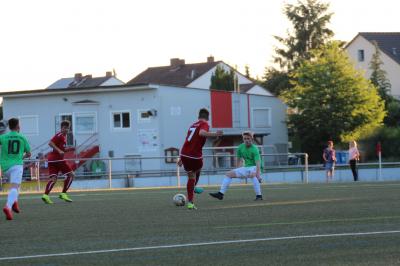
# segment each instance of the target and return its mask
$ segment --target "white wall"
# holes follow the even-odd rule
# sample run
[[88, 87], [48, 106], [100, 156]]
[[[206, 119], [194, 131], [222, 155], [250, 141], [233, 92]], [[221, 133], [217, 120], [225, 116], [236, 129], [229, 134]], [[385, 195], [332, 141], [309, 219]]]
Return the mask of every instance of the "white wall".
[[[373, 44], [361, 36], [358, 36], [346, 49], [350, 57], [355, 64], [357, 69], [361, 69], [365, 71], [365, 78], [369, 79], [371, 75], [371, 69], [370, 71], [369, 66], [372, 56], [375, 52], [375, 48]], [[391, 94], [396, 97], [400, 98], [400, 65], [383, 52], [381, 50], [381, 59], [383, 62], [383, 68], [387, 73], [387, 77], [390, 81], [392, 87], [391, 90]], [[364, 50], [365, 60], [362, 62], [358, 62], [358, 50]]]
[[[154, 85], [145, 88], [129, 87], [114, 88], [107, 91], [99, 90], [95, 92], [91, 91], [79, 92], [58, 91], [56, 95], [46, 95], [42, 93], [35, 96], [13, 97], [4, 97], [3, 106], [4, 118], [8, 119], [14, 116], [29, 115], [38, 117], [39, 134], [28, 137], [33, 149], [44, 142], [47, 148], [47, 142], [55, 133], [55, 117], [62, 113], [72, 114], [75, 116], [80, 113], [95, 113], [98, 143], [100, 144], [101, 157], [108, 157], [110, 151], [114, 151], [114, 157], [123, 157], [129, 154], [141, 155], [143, 157], [153, 157], [164, 156], [164, 150], [170, 147], [181, 148], [190, 125], [197, 120], [199, 108], [205, 108], [211, 109], [211, 99], [210, 90]], [[265, 140], [265, 144], [287, 143], [287, 132], [285, 120], [286, 111], [285, 106], [278, 98], [267, 96], [240, 94], [241, 110], [238, 114], [239, 123], [235, 131], [240, 132], [248, 128], [248, 96], [250, 104], [250, 111], [254, 108], [271, 108], [271, 126], [267, 128], [249, 128], [255, 131], [270, 134]], [[130, 112], [130, 129], [113, 129], [112, 124], [112, 112]], [[157, 169], [174, 169], [176, 164], [168, 164], [158, 158], [142, 161], [142, 169], [152, 170]], [[156, 110], [156, 115], [145, 121], [140, 120], [138, 110]], [[88, 133], [78, 133], [75, 128], [74, 135], [78, 146], [92, 135]], [[125, 170], [125, 164], [120, 160], [113, 163], [113, 170]], [[78, 101], [89, 100], [91, 104], [76, 104]], [[149, 141], [152, 146], [141, 145], [141, 141]], [[209, 140], [205, 146], [212, 146]], [[148, 138], [143, 138], [144, 134]]]

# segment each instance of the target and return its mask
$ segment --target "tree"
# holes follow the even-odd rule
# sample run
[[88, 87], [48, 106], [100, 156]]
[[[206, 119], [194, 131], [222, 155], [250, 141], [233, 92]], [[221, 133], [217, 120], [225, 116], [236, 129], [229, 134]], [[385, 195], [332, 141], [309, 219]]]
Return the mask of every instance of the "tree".
[[326, 26], [330, 21], [332, 14], [328, 12], [329, 4], [325, 4], [314, 0], [306, 0], [302, 1], [298, 1], [296, 5], [286, 4], [284, 8], [284, 13], [293, 26], [293, 33], [285, 37], [274, 36], [282, 46], [275, 48], [275, 53], [274, 62], [279, 64], [280, 69], [270, 68], [266, 68], [263, 85], [264, 87], [278, 95], [282, 92], [291, 88], [290, 80], [291, 72], [299, 66], [302, 60], [306, 60], [311, 58], [310, 50], [319, 48], [327, 42], [335, 34]]
[[319, 49], [310, 51], [313, 59], [304, 61], [293, 73], [293, 89], [284, 93], [283, 98], [287, 104], [294, 111], [289, 116], [288, 126], [291, 132], [300, 142], [301, 150], [309, 153], [311, 161], [319, 161], [324, 143], [328, 140], [339, 141], [348, 141], [352, 139], [358, 139], [362, 136], [370, 134], [381, 125], [385, 114], [383, 101], [379, 96], [375, 87], [365, 78], [361, 72], [354, 69], [353, 65], [345, 52], [341, 49], [339, 42], [332, 42]]
[[245, 65], [245, 76], [248, 78], [250, 78], [250, 69], [248, 65]]
[[372, 83], [378, 90], [379, 94], [383, 100], [387, 101], [390, 97], [389, 93], [391, 86], [390, 82], [386, 77], [386, 71], [382, 69], [383, 62], [382, 61], [380, 55], [380, 50], [376, 41], [373, 42], [375, 49], [375, 51], [370, 62], [369, 67], [370, 68], [372, 72], [370, 78], [370, 79]]
[[386, 76], [386, 71], [382, 68], [383, 64], [381, 58], [381, 54], [377, 42], [373, 42], [375, 49], [375, 51], [370, 62], [369, 67], [372, 72], [370, 78], [371, 83], [376, 87], [380, 96], [385, 102], [385, 108], [387, 115], [384, 119], [384, 123], [386, 126], [393, 127], [399, 126], [400, 120], [400, 101], [396, 99], [392, 96], [390, 94], [391, 85], [389, 81]]
[[215, 72], [212, 74], [211, 78], [211, 82], [210, 89], [219, 90], [230, 91], [234, 91], [235, 87], [237, 87], [237, 79], [235, 71], [232, 69], [228, 72], [224, 70], [224, 68], [218, 65], [216, 68]]
[[298, 1], [297, 5], [287, 4], [285, 5], [284, 12], [287, 17], [293, 26], [293, 32], [292, 36], [288, 31], [288, 37], [284, 38], [278, 36], [274, 36], [285, 48], [276, 48], [275, 51], [277, 55], [274, 59], [275, 63], [279, 63], [280, 68], [290, 70], [299, 66], [302, 60], [311, 58], [310, 50], [319, 48], [332, 38], [334, 34], [327, 26], [333, 13], [328, 13], [329, 5], [330, 4], [322, 3], [316, 0], [306, 0], [302, 1]]
[[289, 82], [289, 76], [286, 72], [280, 71], [274, 68], [266, 68], [265, 71], [261, 85], [269, 91], [279, 96], [280, 94], [286, 90], [290, 89], [292, 86]]

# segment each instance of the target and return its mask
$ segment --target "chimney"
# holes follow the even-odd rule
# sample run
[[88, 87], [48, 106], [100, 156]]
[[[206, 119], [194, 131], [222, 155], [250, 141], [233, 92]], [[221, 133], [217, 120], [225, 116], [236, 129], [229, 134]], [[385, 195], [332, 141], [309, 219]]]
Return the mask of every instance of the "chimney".
[[170, 61], [170, 66], [175, 67], [176, 67], [180, 66], [185, 65], [185, 60], [183, 59], [175, 58], [171, 58]]
[[78, 82], [82, 80], [82, 73], [75, 73], [74, 78], [74, 80]]
[[209, 56], [208, 58], [207, 56], [207, 63], [213, 63], [214, 61], [214, 57], [213, 56]]
[[107, 71], [106, 73], [106, 77], [112, 77], [113, 75], [111, 71]]

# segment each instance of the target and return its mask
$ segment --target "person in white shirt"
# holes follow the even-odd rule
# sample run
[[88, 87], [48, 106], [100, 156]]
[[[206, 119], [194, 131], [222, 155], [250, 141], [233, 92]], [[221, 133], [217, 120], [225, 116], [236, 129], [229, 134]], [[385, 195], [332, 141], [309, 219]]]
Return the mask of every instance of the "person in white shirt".
[[360, 156], [359, 149], [358, 151], [356, 140], [355, 142], [354, 140], [349, 142], [349, 161], [350, 167], [352, 171], [354, 181], [358, 181], [358, 177], [357, 164], [358, 161]]

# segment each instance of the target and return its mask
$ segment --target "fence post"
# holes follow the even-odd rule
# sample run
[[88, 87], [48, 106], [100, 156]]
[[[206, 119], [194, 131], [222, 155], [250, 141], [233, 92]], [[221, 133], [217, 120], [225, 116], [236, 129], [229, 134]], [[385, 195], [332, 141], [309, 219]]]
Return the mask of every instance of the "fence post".
[[177, 185], [179, 189], [180, 187], [180, 167], [177, 163]]
[[109, 189], [113, 188], [112, 187], [112, 161], [110, 157], [108, 160], [108, 165], [109, 173], [108, 171], [109, 183]]
[[308, 159], [308, 155], [309, 154], [305, 153], [305, 183], [308, 183], [309, 172]]
[[39, 161], [35, 162], [35, 173], [37, 180], [37, 191], [41, 191], [40, 180], [40, 158]]

